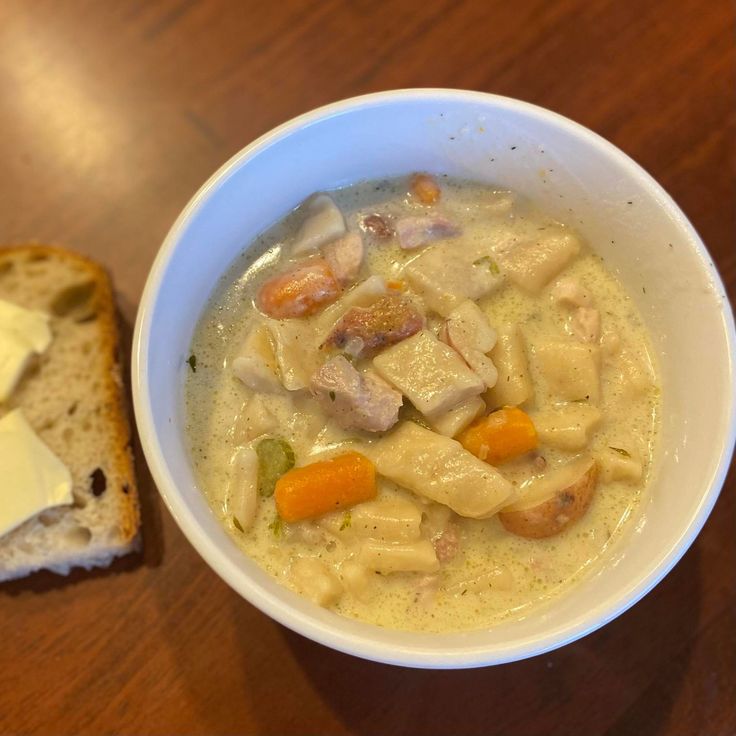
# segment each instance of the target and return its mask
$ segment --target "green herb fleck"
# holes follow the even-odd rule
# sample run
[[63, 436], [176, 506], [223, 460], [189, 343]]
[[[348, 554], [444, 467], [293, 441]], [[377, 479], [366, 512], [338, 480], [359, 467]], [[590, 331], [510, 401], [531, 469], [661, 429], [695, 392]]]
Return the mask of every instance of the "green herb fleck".
[[472, 265], [479, 266], [487, 266], [489, 270], [492, 275], [497, 275], [501, 272], [496, 262], [489, 256], [484, 256], [474, 261]]
[[236, 529], [241, 532], [245, 532], [242, 526], [238, 520], [236, 516], [233, 515], [232, 518], [233, 524]]
[[341, 523], [339, 529], [341, 531], [347, 529], [351, 526], [352, 520], [351, 512], [347, 511], [344, 515]]
[[336, 396], [335, 391], [329, 391], [329, 397], [332, 402], [334, 402], [336, 398]]
[[261, 496], [269, 497], [273, 495], [277, 480], [295, 465], [295, 456], [292, 448], [286, 441], [280, 438], [265, 438], [256, 445], [256, 452], [258, 459], [258, 489]]
[[272, 523], [269, 524], [268, 527], [276, 538], [280, 538], [282, 534], [283, 528], [283, 522], [281, 518], [277, 516]]
[[196, 367], [197, 361], [196, 356], [195, 354], [191, 354], [187, 361], [192, 371], [192, 372], [196, 372]]
[[609, 446], [609, 448], [624, 457], [629, 458], [631, 457], [631, 454], [627, 451], [625, 449]]

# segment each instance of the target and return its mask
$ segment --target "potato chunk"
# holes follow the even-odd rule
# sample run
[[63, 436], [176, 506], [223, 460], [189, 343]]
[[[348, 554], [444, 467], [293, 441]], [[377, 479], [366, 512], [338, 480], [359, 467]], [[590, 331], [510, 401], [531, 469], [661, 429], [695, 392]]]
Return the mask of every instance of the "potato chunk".
[[534, 394], [523, 337], [517, 325], [508, 324], [501, 327], [498, 333], [498, 340], [490, 355], [498, 372], [498, 378], [493, 388], [486, 393], [485, 398], [490, 408], [498, 408], [504, 406], [518, 406], [532, 399]]
[[300, 593], [322, 607], [328, 607], [337, 601], [343, 593], [343, 587], [334, 571], [323, 562], [313, 558], [299, 558], [292, 563], [290, 571], [291, 581]]
[[593, 404], [598, 404], [600, 393], [599, 370], [599, 356], [597, 347], [583, 344], [575, 340], [554, 340], [537, 343], [533, 352], [538, 369], [546, 381], [551, 398], [558, 400], [573, 401], [587, 400]]
[[476, 300], [491, 292], [501, 284], [502, 278], [490, 257], [483, 257], [483, 251], [460, 242], [448, 242], [429, 247], [420, 255], [407, 265], [405, 271], [407, 278], [416, 291], [421, 295], [428, 306], [442, 316], [446, 316], [465, 300]]
[[437, 434], [408, 421], [375, 444], [370, 453], [380, 474], [421, 496], [446, 505], [460, 515], [472, 518], [486, 518], [491, 516], [512, 496], [512, 486], [496, 469], [475, 457], [454, 440]]
[[634, 448], [629, 446], [625, 448], [608, 446], [601, 451], [597, 457], [601, 471], [601, 478], [603, 482], [620, 481], [631, 483], [637, 483], [642, 480], [643, 468], [641, 458], [639, 454]]
[[279, 376], [277, 362], [269, 331], [265, 325], [258, 323], [248, 333], [237, 355], [232, 362], [232, 370], [234, 375], [250, 388], [256, 391], [270, 393], [280, 392], [283, 388]]
[[555, 408], [543, 410], [535, 413], [532, 417], [539, 438], [542, 443], [562, 450], [574, 451], [584, 449], [589, 441], [592, 430], [600, 423], [602, 415], [598, 408], [584, 403], [572, 403]]
[[313, 329], [306, 323], [294, 320], [279, 321], [275, 320], [269, 320], [268, 327], [272, 337], [275, 356], [281, 380], [285, 388], [291, 391], [301, 390], [307, 388], [312, 374], [318, 366], [319, 355]]
[[297, 256], [303, 255], [316, 250], [323, 245], [344, 235], [346, 231], [345, 223], [342, 213], [329, 195], [325, 194], [316, 194], [305, 205], [307, 215], [298, 232], [291, 251], [292, 255]]
[[592, 500], [598, 474], [597, 462], [588, 456], [582, 456], [562, 466], [553, 469], [544, 475], [531, 481], [520, 499], [502, 510], [499, 514], [499, 519], [508, 531], [523, 537], [537, 539], [549, 537], [561, 532], [584, 515]]
[[431, 332], [424, 330], [388, 349], [373, 359], [373, 364], [378, 373], [402, 392], [420, 412], [431, 418], [438, 416], [484, 390], [485, 384], [465, 363], [455, 351], [435, 338]]
[[260, 393], [254, 393], [244, 404], [232, 428], [233, 441], [238, 445], [245, 444], [258, 437], [277, 428], [278, 421], [269, 407], [269, 399]]

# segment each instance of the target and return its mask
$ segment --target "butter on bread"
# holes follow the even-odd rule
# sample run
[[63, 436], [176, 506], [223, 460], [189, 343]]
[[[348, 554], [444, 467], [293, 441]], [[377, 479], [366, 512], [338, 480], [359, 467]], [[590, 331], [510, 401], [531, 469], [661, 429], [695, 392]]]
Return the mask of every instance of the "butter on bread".
[[28, 367], [9, 399], [0, 405], [0, 416], [19, 407], [37, 434], [71, 471], [74, 504], [48, 509], [0, 537], [0, 581], [14, 579], [44, 568], [65, 575], [74, 567], [90, 568], [109, 565], [113, 559], [139, 548], [140, 513], [119, 355], [119, 334], [111, 284], [105, 269], [86, 258], [61, 248], [33, 244], [0, 248], [0, 299], [49, 313], [53, 338], [49, 348]]

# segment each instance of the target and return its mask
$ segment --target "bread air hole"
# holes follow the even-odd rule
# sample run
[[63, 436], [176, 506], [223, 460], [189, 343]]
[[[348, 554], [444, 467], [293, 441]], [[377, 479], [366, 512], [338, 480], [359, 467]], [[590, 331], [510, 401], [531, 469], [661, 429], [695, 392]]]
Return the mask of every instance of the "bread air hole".
[[44, 431], [48, 430], [53, 429], [56, 424], [56, 419], [51, 418], [46, 420], [41, 424], [39, 426], [39, 431]]
[[64, 537], [70, 546], [81, 547], [87, 546], [91, 540], [92, 534], [88, 528], [83, 526], [76, 526], [65, 533]]
[[68, 317], [77, 322], [84, 322], [96, 318], [96, 313], [94, 303], [95, 283], [91, 281], [69, 286], [58, 293], [51, 302], [51, 311], [58, 317]]
[[96, 468], [90, 476], [91, 482], [91, 489], [94, 496], [99, 497], [105, 492], [107, 485], [107, 480], [105, 474], [101, 468]]

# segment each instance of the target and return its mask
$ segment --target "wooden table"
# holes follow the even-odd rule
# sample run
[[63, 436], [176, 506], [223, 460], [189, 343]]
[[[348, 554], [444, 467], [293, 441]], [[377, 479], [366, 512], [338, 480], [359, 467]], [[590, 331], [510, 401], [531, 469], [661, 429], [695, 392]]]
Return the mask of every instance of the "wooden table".
[[[216, 167], [259, 134], [300, 112], [343, 97], [392, 87], [441, 86], [487, 90], [535, 102], [573, 118], [605, 136], [644, 165], [671, 192], [701, 233], [732, 292], [736, 286], [734, 155], [736, 60], [732, 4], [721, 0], [478, 0], [371, 2], [360, 0], [233, 2], [75, 0], [6, 0], [0, 7], [0, 161], [0, 239], [56, 241], [93, 255], [112, 270], [128, 334], [149, 266], [169, 226], [191, 195]], [[162, 506], [139, 452], [145, 526], [145, 553], [116, 563], [113, 570], [61, 578], [44, 574], [0, 588], [0, 733], [261, 734], [730, 734], [736, 733], [736, 478], [733, 472], [701, 536], [672, 573], [643, 601], [607, 627], [561, 650], [520, 663], [477, 671], [427, 673], [369, 663], [330, 651], [280, 627], [238, 597], [199, 559]]]

